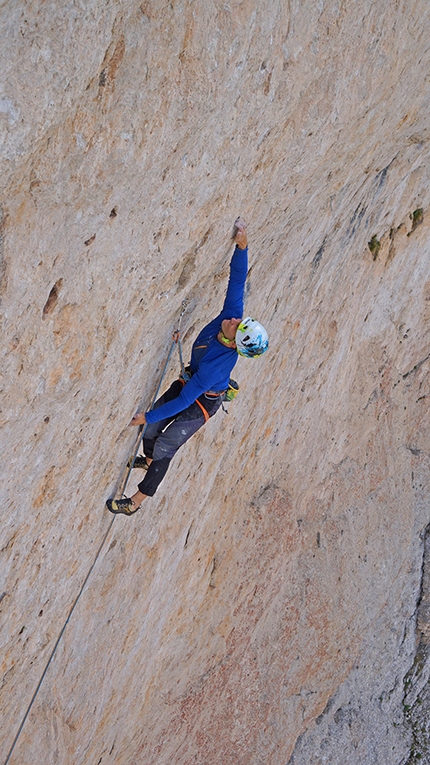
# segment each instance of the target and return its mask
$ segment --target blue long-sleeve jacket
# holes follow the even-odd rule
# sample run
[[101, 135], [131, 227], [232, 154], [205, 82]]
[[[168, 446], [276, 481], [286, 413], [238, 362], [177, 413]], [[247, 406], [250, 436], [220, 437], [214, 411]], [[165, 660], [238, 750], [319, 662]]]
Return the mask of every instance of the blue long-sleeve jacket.
[[147, 423], [154, 423], [166, 418], [174, 416], [188, 407], [203, 393], [207, 391], [219, 391], [227, 389], [231, 373], [238, 359], [237, 350], [225, 346], [217, 338], [223, 320], [243, 317], [244, 303], [244, 293], [248, 269], [248, 248], [242, 250], [236, 247], [230, 263], [230, 275], [225, 299], [221, 313], [202, 329], [193, 344], [190, 365], [192, 373], [192, 377], [186, 384], [178, 397], [154, 410], [145, 413]]

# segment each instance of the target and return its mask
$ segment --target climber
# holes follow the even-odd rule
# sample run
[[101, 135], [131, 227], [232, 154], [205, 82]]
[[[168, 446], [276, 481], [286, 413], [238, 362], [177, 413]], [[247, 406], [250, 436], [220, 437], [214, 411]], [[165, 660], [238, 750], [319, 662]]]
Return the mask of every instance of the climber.
[[220, 408], [229, 384], [230, 375], [239, 355], [253, 358], [265, 352], [268, 347], [268, 337], [264, 328], [252, 318], [232, 318], [243, 316], [244, 294], [248, 268], [248, 244], [246, 223], [239, 217], [235, 222], [235, 248], [230, 265], [230, 275], [225, 300], [221, 313], [200, 332], [193, 345], [190, 364], [185, 377], [175, 381], [171, 386], [157, 401], [151, 411], [135, 413], [130, 426], [146, 425], [143, 439], [144, 455], [136, 457], [133, 466], [146, 470], [145, 478], [138, 484], [138, 491], [130, 498], [107, 500], [106, 504], [111, 513], [130, 515], [136, 512], [145, 498], [153, 496], [164, 477], [175, 452]]

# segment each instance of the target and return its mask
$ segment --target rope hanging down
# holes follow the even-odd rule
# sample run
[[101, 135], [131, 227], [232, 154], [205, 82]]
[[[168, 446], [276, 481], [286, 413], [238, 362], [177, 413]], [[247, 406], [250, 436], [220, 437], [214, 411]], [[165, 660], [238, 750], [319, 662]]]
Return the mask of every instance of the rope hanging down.
[[[116, 516], [113, 516], [108, 526], [93, 562], [92, 563], [77, 595], [70, 609], [67, 617], [52, 650], [26, 711], [20, 724], [4, 763], [4, 765], [8, 765], [14, 750], [33, 705], [64, 633], [75, 609], [85, 588], [104, 546], [111, 529]], [[184, 367], [182, 355], [182, 350], [180, 338], [180, 327], [182, 319], [187, 307], [187, 301], [183, 300], [177, 328], [174, 332], [172, 341], [166, 361], [155, 393], [153, 397], [150, 409], [152, 409], [155, 403], [167, 370], [174, 347], [177, 345], [178, 349], [182, 374], [184, 371]], [[133, 457], [128, 470], [122, 490], [124, 492], [132, 469], [134, 464], [139, 447], [144, 435], [145, 430], [143, 427], [133, 454]]]

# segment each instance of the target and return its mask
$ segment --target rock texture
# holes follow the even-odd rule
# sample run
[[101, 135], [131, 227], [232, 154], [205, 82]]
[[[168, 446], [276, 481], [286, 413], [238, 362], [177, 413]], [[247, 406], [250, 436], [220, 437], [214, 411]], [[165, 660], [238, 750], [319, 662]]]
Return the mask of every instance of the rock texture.
[[[419, 710], [429, 705], [428, 601], [430, 292], [429, 77], [429, 6], [427, 0], [240, 2], [39, 1], [21, 4], [10, 0], [0, 8], [1, 264], [2, 584], [1, 759], [12, 764], [219, 765], [398, 765], [427, 759], [428, 725]], [[157, 386], [184, 299], [183, 342], [187, 353], [195, 331], [218, 311], [227, 279], [232, 221], [240, 212], [249, 222], [251, 262], [246, 309], [268, 326], [271, 351], [257, 362], [240, 361], [236, 371], [242, 390], [226, 416], [221, 412], [180, 452], [157, 496], [132, 518], [109, 518], [103, 503], [115, 490], [136, 436], [126, 426], [137, 406], [147, 406]]]

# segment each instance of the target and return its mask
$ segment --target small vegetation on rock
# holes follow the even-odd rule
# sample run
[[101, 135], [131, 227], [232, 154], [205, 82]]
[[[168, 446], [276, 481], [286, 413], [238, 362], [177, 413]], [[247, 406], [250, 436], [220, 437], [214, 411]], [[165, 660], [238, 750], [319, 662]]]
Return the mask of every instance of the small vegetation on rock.
[[368, 243], [368, 246], [371, 253], [374, 261], [377, 259], [381, 247], [381, 243], [378, 239], [376, 235], [374, 235]]
[[409, 216], [412, 222], [412, 226], [411, 230], [408, 234], [408, 236], [413, 232], [420, 223], [422, 223], [424, 217], [423, 212], [423, 208], [417, 208]]

